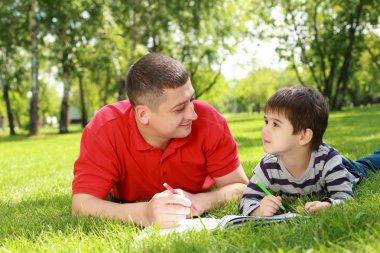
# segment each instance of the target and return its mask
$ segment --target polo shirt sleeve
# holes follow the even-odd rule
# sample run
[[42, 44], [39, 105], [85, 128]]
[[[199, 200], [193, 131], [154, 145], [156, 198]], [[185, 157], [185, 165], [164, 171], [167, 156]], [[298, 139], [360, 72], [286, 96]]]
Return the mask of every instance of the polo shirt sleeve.
[[240, 166], [240, 161], [238, 156], [238, 152], [236, 143], [230, 131], [226, 121], [224, 118], [220, 125], [219, 131], [214, 131], [210, 134], [212, 137], [213, 142], [206, 154], [207, 158], [207, 168], [208, 172], [211, 177], [221, 177], [226, 175], [230, 173], [236, 169]]
[[86, 127], [83, 132], [81, 140], [79, 157], [77, 159], [74, 165], [74, 179], [72, 185], [72, 194], [85, 193], [103, 199], [105, 199], [119, 179], [119, 163], [115, 149], [116, 148], [112, 141], [112, 129], [102, 128], [95, 133], [91, 128]]

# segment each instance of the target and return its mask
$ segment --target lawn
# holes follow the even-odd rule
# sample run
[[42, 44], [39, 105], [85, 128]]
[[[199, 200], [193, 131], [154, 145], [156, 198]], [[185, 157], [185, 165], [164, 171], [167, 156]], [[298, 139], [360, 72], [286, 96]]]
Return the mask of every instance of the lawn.
[[[41, 136], [29, 138], [25, 136], [8, 137], [6, 133], [0, 131], [0, 252], [227, 252], [363, 252], [380, 252], [380, 173], [374, 174], [355, 188], [355, 198], [340, 206], [330, 209], [324, 213], [314, 215], [311, 219], [261, 226], [251, 223], [241, 227], [228, 229], [223, 231], [205, 231], [163, 236], [153, 236], [143, 239], [136, 238], [141, 231], [138, 227], [115, 221], [92, 218], [71, 217], [71, 187], [73, 163], [78, 153], [81, 129], [77, 126], [71, 126], [72, 133], [58, 136], [53, 129], [41, 129]], [[324, 140], [347, 157], [355, 159], [368, 154], [380, 147], [380, 106], [349, 109], [331, 113], [329, 126]], [[262, 115], [232, 115], [227, 118], [232, 132], [238, 143], [240, 159], [249, 178], [252, 173], [252, 169], [263, 154], [261, 144], [260, 131], [263, 124]], [[203, 217], [221, 218], [225, 214], [237, 214], [237, 202], [230, 202], [223, 208], [215, 208]], [[287, 209], [296, 212], [301, 212], [304, 199], [291, 203], [285, 203]]]

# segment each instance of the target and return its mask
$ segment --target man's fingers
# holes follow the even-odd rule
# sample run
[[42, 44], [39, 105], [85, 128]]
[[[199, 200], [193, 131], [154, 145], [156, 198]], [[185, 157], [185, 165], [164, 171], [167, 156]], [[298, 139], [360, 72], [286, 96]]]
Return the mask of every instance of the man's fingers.
[[172, 204], [181, 205], [186, 207], [190, 207], [191, 206], [191, 202], [188, 198], [183, 195], [177, 194], [172, 194], [168, 196], [166, 204]]
[[178, 194], [173, 194], [169, 191], [165, 191], [155, 195], [153, 198], [159, 198], [161, 203], [168, 204], [172, 204], [181, 205], [186, 207], [190, 207], [191, 206], [191, 202], [186, 196]]
[[168, 203], [170, 204], [166, 204], [163, 210], [164, 215], [165, 214], [172, 215], [183, 215], [185, 216], [190, 214], [190, 209], [191, 208], [180, 205], [174, 204]]
[[165, 228], [169, 228], [176, 227], [178, 226], [180, 221], [186, 219], [186, 216], [182, 215], [164, 215], [160, 218], [162, 218], [158, 223], [160, 227]]

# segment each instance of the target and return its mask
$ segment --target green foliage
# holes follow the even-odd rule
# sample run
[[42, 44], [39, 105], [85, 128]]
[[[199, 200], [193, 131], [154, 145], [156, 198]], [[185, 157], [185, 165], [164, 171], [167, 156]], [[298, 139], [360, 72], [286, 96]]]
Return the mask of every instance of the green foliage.
[[[0, 251], [9, 252], [160, 252], [324, 252], [380, 252], [380, 222], [380, 187], [380, 173], [374, 174], [355, 187], [355, 198], [347, 203], [330, 209], [323, 213], [313, 215], [312, 219], [262, 226], [250, 223], [243, 226], [222, 231], [204, 231], [136, 239], [141, 230], [135, 226], [116, 221], [92, 218], [71, 217], [71, 197], [72, 167], [79, 151], [80, 128], [72, 126], [73, 133], [58, 136], [53, 128], [42, 128], [40, 136], [28, 138], [22, 135], [6, 138], [0, 131], [0, 172], [2, 176], [0, 182]], [[329, 126], [326, 134], [325, 141], [336, 148], [343, 154], [354, 159], [367, 155], [379, 147], [380, 134], [378, 130], [380, 111], [379, 106], [348, 109], [331, 113]], [[248, 177], [252, 174], [251, 170], [263, 155], [260, 130], [264, 123], [261, 115], [241, 115], [232, 115], [227, 118], [232, 132], [238, 143], [239, 154]], [[237, 201], [232, 201], [222, 208], [213, 208], [205, 217], [219, 218], [228, 214], [238, 214]], [[288, 209], [299, 212], [306, 200], [302, 198], [298, 201], [286, 203]]]
[[[38, 1], [37, 16], [39, 31], [39, 73], [41, 85], [52, 88], [47, 94], [42, 90], [39, 97], [40, 107], [39, 113], [43, 118], [45, 114], [58, 115], [61, 95], [53, 91], [64, 85], [64, 101], [68, 100], [70, 106], [81, 107], [78, 77], [82, 77], [84, 89], [85, 105], [89, 119], [102, 105], [126, 98], [122, 88], [129, 68], [137, 59], [148, 52], [160, 52], [165, 53], [183, 62], [189, 73], [198, 98], [209, 102], [222, 112], [250, 112], [263, 106], [265, 99], [280, 87], [298, 84], [310, 86], [320, 90], [334, 108], [372, 103], [380, 100], [379, 72], [380, 68], [380, 38], [377, 30], [379, 22], [380, 1], [337, 0], [317, 1], [306, 0], [286, 1], [229, 0], [181, 1], [160, 0], [156, 1], [119, 1], [101, 0], [59, 1]], [[26, 126], [29, 121], [26, 113], [30, 109], [27, 95], [31, 88], [31, 56], [28, 12], [30, 2], [25, 0], [16, 1], [2, 0], [0, 6], [0, 88], [4, 87], [8, 75], [9, 81], [12, 110], [19, 114], [20, 125]], [[290, 63], [286, 70], [260, 69], [254, 63], [244, 67], [253, 69], [248, 76], [240, 80], [226, 81], [221, 72], [221, 65], [247, 38], [254, 42], [274, 37], [279, 44], [277, 51], [281, 58]], [[0, 103], [0, 114], [5, 115], [5, 105]], [[250, 48], [245, 48], [248, 57], [252, 57]], [[350, 35], [354, 28], [356, 33]]]
[[294, 75], [294, 73], [288, 70], [278, 71], [274, 69], [268, 68], [264, 68], [252, 70], [247, 77], [240, 80], [235, 88], [235, 93], [237, 98], [238, 104], [238, 112], [244, 112], [261, 111], [267, 99], [280, 88], [285, 86], [289, 86], [298, 84], [298, 81]]
[[[332, 109], [340, 109], [352, 99], [356, 104], [361, 97], [367, 96], [373, 99], [377, 94], [368, 93], [362, 87], [369, 87], [366, 83], [367, 78], [359, 72], [365, 72], [374, 78], [378, 75], [370, 71], [361, 64], [360, 60], [367, 49], [377, 50], [369, 42], [379, 39], [378, 33], [370, 39], [370, 34], [374, 35], [375, 28], [378, 24], [379, 6], [379, 1], [359, 1], [355, 0], [345, 1], [334, 0], [320, 1], [308, 1], [299, 0], [295, 1], [279, 1], [275, 3], [271, 1], [264, 1], [263, 4], [267, 9], [265, 16], [271, 16], [273, 20], [266, 20], [273, 29], [271, 36], [277, 38], [280, 43], [277, 50], [281, 58], [285, 59], [291, 63], [301, 84], [317, 87], [327, 99]], [[272, 14], [275, 8], [281, 11], [280, 15]]]

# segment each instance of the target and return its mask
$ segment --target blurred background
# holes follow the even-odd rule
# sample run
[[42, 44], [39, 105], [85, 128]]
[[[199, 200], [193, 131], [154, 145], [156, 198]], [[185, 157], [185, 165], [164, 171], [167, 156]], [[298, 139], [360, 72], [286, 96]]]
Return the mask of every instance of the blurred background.
[[30, 136], [36, 135], [41, 127], [55, 127], [60, 134], [69, 132], [70, 122], [85, 126], [97, 110], [104, 105], [127, 98], [124, 85], [129, 67], [142, 56], [150, 52], [164, 53], [184, 63], [196, 90], [196, 98], [210, 103], [222, 113], [259, 113], [268, 97], [282, 86], [305, 85], [319, 90], [326, 98], [332, 110], [339, 110], [346, 107], [380, 103], [380, 1], [370, 0], [274, 0], [197, 0], [154, 0], [127, 1], [115, 0], [43, 0], [0, 0], [0, 11], [0, 133], [13, 136], [19, 131], [26, 131]]

